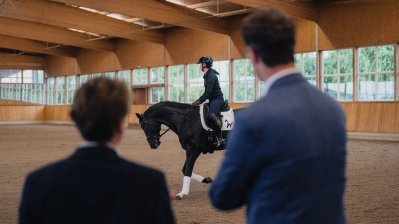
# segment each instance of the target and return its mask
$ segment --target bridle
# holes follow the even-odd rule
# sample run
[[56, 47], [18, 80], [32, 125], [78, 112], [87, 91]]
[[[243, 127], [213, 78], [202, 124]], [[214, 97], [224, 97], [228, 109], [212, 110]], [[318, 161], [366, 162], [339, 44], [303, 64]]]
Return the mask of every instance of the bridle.
[[[169, 128], [161, 134], [159, 135], [156, 134], [151, 136], [146, 137], [147, 139], [147, 141], [151, 141], [155, 144], [153, 145], [157, 147], [160, 145], [160, 138], [170, 130], [170, 128]], [[140, 124], [143, 128], [143, 123], [145, 123], [144, 118], [140, 123]]]

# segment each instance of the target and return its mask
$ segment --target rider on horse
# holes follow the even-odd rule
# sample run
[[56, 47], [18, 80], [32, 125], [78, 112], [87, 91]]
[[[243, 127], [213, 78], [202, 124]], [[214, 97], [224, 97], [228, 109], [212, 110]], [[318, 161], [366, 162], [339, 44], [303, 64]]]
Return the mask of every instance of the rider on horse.
[[221, 130], [222, 124], [221, 120], [217, 116], [219, 113], [224, 102], [223, 93], [222, 93], [217, 75], [220, 75], [216, 70], [212, 68], [213, 63], [213, 59], [208, 56], [203, 56], [197, 62], [200, 66], [201, 71], [204, 72], [204, 81], [205, 91], [201, 97], [192, 103], [193, 106], [197, 106], [202, 103], [207, 99], [209, 100], [209, 112], [207, 118], [208, 121], [212, 127], [213, 131], [212, 130], [209, 136], [209, 140], [215, 147], [219, 147], [222, 143], [223, 139]]

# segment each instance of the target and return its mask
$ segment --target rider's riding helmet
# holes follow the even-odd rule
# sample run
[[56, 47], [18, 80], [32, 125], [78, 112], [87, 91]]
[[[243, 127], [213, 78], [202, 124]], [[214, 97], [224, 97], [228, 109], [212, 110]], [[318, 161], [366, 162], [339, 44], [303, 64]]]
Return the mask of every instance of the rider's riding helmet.
[[211, 57], [207, 56], [205, 56], [201, 57], [198, 61], [197, 64], [205, 64], [206, 68], [211, 68], [213, 65], [213, 59]]

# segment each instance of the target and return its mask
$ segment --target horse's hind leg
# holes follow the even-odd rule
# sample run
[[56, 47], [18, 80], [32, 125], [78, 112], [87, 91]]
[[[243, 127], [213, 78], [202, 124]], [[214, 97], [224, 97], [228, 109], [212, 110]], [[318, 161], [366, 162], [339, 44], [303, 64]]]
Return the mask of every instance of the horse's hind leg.
[[193, 168], [196, 160], [200, 154], [200, 152], [198, 152], [187, 150], [186, 153], [186, 159], [185, 163], [183, 167], [183, 172], [184, 176], [183, 180], [183, 184], [181, 192], [176, 195], [176, 199], [180, 200], [184, 197], [182, 196], [187, 196], [189, 193], [190, 185], [192, 174]]
[[204, 177], [200, 175], [193, 173], [192, 172], [191, 179], [198, 181], [196, 182], [204, 183], [208, 184], [213, 182], [213, 180], [209, 177]]

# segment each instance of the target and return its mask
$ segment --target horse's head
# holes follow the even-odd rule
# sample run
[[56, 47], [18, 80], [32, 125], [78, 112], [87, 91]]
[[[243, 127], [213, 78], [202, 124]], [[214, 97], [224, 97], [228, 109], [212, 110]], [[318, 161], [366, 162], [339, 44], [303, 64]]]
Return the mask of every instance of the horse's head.
[[144, 118], [144, 116], [145, 115], [136, 113], [137, 118], [138, 117], [141, 127], [144, 131], [148, 142], [150, 146], [152, 149], [156, 149], [161, 143], [160, 141], [160, 137], [161, 123], [153, 119]]

